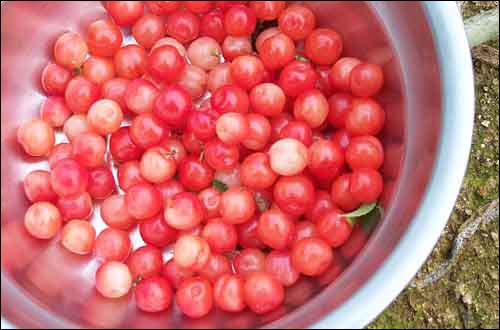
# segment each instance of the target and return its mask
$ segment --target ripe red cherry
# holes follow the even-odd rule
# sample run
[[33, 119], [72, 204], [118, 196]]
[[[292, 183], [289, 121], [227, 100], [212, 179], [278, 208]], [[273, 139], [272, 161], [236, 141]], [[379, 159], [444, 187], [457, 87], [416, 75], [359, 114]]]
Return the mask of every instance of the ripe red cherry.
[[298, 40], [305, 39], [313, 30], [316, 24], [315, 16], [313, 12], [306, 7], [299, 5], [291, 5], [284, 10], [281, 14], [279, 18], [278, 24], [281, 31], [286, 34], [294, 40]]
[[67, 86], [65, 93], [65, 99], [67, 107], [74, 113], [86, 113], [92, 104], [99, 99], [100, 95], [100, 89], [98, 85], [91, 82], [82, 76], [77, 76], [70, 81]]
[[349, 238], [351, 234], [352, 230], [352, 226], [343, 215], [339, 211], [335, 210], [331, 210], [322, 215], [316, 224], [318, 233], [321, 238], [333, 248], [337, 248], [343, 245]]
[[180, 267], [189, 269], [193, 271], [201, 271], [207, 264], [211, 254], [210, 248], [207, 242], [204, 238], [192, 235], [181, 235], [175, 243], [173, 260]]
[[178, 86], [173, 85], [164, 89], [157, 99], [154, 108], [154, 114], [168, 125], [172, 127], [181, 128], [185, 126], [189, 112], [192, 106], [192, 101], [190, 95], [185, 90]]
[[49, 202], [36, 202], [29, 207], [24, 216], [24, 226], [30, 235], [39, 239], [50, 239], [54, 237], [60, 229], [62, 222], [61, 214], [60, 213], [56, 206]]
[[201, 318], [209, 313], [213, 306], [213, 291], [211, 283], [207, 279], [200, 277], [193, 277], [185, 280], [179, 287], [176, 293], [176, 302], [181, 312], [191, 318]]
[[131, 26], [143, 15], [144, 11], [144, 5], [142, 1], [108, 1], [106, 7], [110, 15], [117, 24], [121, 26]]
[[226, 11], [224, 18], [224, 27], [228, 35], [233, 36], [250, 36], [255, 29], [256, 25], [256, 16], [254, 12], [249, 8], [245, 6], [241, 5], [235, 5]]
[[360, 136], [352, 139], [346, 150], [346, 160], [350, 167], [350, 168], [354, 170], [362, 168], [367, 168], [378, 169], [383, 164], [384, 158], [384, 149], [379, 139], [373, 136]]
[[307, 276], [317, 276], [323, 274], [331, 264], [333, 259], [333, 255], [332, 250], [328, 244], [319, 238], [307, 238], [296, 243], [292, 250], [292, 265], [297, 271]]
[[72, 158], [73, 153], [72, 149], [72, 144], [70, 143], [61, 143], [54, 146], [48, 156], [48, 160], [49, 166], [52, 169], [58, 161], [63, 159]]
[[294, 115], [297, 120], [302, 120], [306, 122], [311, 128], [316, 128], [321, 126], [325, 121], [328, 115], [329, 109], [329, 105], [327, 100], [324, 96], [320, 91], [315, 89], [312, 89], [307, 91], [300, 94], [296, 99], [294, 103]]
[[153, 14], [158, 15], [166, 15], [178, 9], [182, 2], [178, 1], [145, 1], [149, 9]]
[[175, 263], [173, 259], [172, 259], [167, 262], [163, 265], [162, 275], [167, 278], [173, 287], [177, 289], [184, 280], [193, 276], [193, 272], [187, 269], [181, 268]]
[[200, 29], [200, 19], [194, 14], [187, 10], [181, 9], [174, 12], [168, 16], [166, 25], [167, 27], [167, 34], [182, 43], [186, 44], [192, 41], [198, 37]]
[[172, 83], [178, 81], [186, 65], [186, 60], [181, 55], [175, 47], [169, 45], [165, 45], [153, 49], [148, 57], [148, 72], [155, 78]]
[[228, 170], [234, 168], [238, 164], [240, 155], [238, 147], [234, 146], [230, 146], [225, 144], [218, 139], [214, 139], [205, 144], [205, 159], [212, 168], [216, 170]]
[[103, 137], [95, 133], [91, 132], [87, 132], [79, 135], [74, 138], [72, 143], [73, 147], [73, 155], [74, 159], [84, 166], [91, 168], [96, 167], [103, 164], [106, 150], [106, 142]]
[[250, 191], [242, 187], [233, 187], [223, 193], [221, 197], [220, 211], [223, 221], [229, 224], [241, 224], [251, 219], [255, 211], [256, 207], [254, 197]]
[[260, 114], [250, 113], [246, 115], [249, 127], [249, 131], [248, 135], [242, 142], [243, 146], [251, 150], [262, 150], [268, 143], [270, 139], [271, 133], [271, 124], [267, 118]]
[[96, 289], [104, 298], [119, 298], [125, 296], [131, 289], [133, 280], [127, 265], [116, 261], [109, 261], [100, 266], [95, 275]]
[[350, 143], [351, 137], [349, 133], [344, 129], [341, 129], [334, 133], [334, 134], [331, 139], [332, 139], [332, 141], [336, 143], [344, 150], [347, 148]]
[[369, 98], [353, 99], [352, 108], [346, 118], [346, 129], [350, 134], [355, 136], [362, 135], [377, 135], [383, 128], [385, 121], [385, 112], [377, 102]]
[[89, 173], [89, 177], [88, 190], [93, 199], [104, 199], [111, 195], [115, 190], [116, 186], [113, 175], [111, 171], [108, 167], [103, 166], [92, 169]]
[[129, 83], [126, 90], [124, 94], [124, 100], [126, 104], [128, 109], [136, 114], [139, 114], [148, 112], [152, 112], [156, 100], [159, 94], [158, 90], [152, 83], [145, 79], [140, 78], [134, 80]]
[[351, 57], [344, 57], [337, 60], [331, 69], [330, 76], [330, 82], [333, 88], [340, 91], [345, 92], [351, 92], [350, 81], [351, 73], [355, 66], [356, 66], [362, 62], [359, 59]]
[[279, 114], [284, 110], [286, 101], [286, 97], [282, 89], [278, 85], [271, 83], [263, 83], [256, 86], [251, 90], [250, 95], [250, 100], [252, 107], [252, 109], [256, 112], [269, 117], [275, 116]]
[[255, 47], [258, 53], [260, 53], [262, 45], [267, 39], [280, 33], [280, 31], [278, 27], [271, 27], [264, 30], [258, 35], [256, 40], [255, 43]]
[[296, 53], [295, 45], [293, 41], [290, 37], [283, 33], [277, 33], [277, 34], [270, 36], [266, 39], [260, 42], [262, 42], [259, 48], [259, 54], [265, 67], [271, 70], [275, 70], [283, 68], [284, 66], [293, 61]]
[[306, 176], [298, 175], [299, 176], [282, 177], [276, 182], [273, 193], [274, 200], [283, 211], [292, 215], [300, 215], [305, 213], [313, 204], [315, 197], [315, 191], [313, 183]]
[[46, 122], [53, 127], [59, 127], [63, 126], [65, 121], [72, 115], [71, 110], [67, 108], [63, 97], [55, 96], [49, 96], [42, 104], [40, 108], [40, 118]]
[[201, 20], [200, 25], [200, 35], [210, 37], [216, 40], [220, 44], [222, 44], [226, 36], [226, 32], [224, 28], [224, 22], [223, 24], [224, 15], [221, 10], [216, 9], [204, 15]]
[[180, 140], [173, 138], [169, 138], [161, 142], [160, 146], [167, 151], [168, 155], [178, 163], [176, 164], [180, 164], [187, 155], [186, 149]]
[[23, 186], [25, 194], [29, 201], [33, 203], [41, 201], [53, 201], [57, 199], [57, 195], [54, 191], [51, 186], [50, 179], [50, 174], [48, 171], [40, 170], [35, 170], [26, 175], [23, 181]]
[[56, 163], [51, 172], [51, 186], [58, 196], [63, 197], [78, 194], [84, 192], [87, 188], [89, 175], [87, 170], [75, 160], [67, 158], [69, 159], [63, 159]]
[[195, 157], [187, 157], [180, 165], [178, 169], [179, 176], [179, 180], [184, 187], [188, 190], [195, 191], [200, 191], [210, 186], [213, 180], [214, 176], [214, 172], [206, 163], [199, 160]]
[[82, 69], [82, 73], [85, 78], [94, 83], [100, 85], [109, 80], [113, 78], [115, 75], [114, 63], [113, 63], [112, 59], [101, 57], [92, 56], [87, 59], [84, 63]]
[[280, 282], [271, 275], [264, 272], [258, 272], [249, 275], [244, 285], [244, 299], [249, 308], [256, 314], [264, 314], [272, 311], [281, 305], [284, 299], [284, 289]]
[[341, 54], [343, 49], [343, 43], [342, 38], [339, 33], [332, 29], [324, 28], [319, 28], [310, 33], [305, 42], [305, 55], [312, 61], [320, 65], [330, 65], [337, 61]]
[[118, 178], [119, 185], [123, 190], [127, 190], [133, 186], [139, 183], [147, 183], [147, 181], [142, 177], [140, 167], [140, 162], [133, 160], [135, 161], [128, 161], [123, 163], [119, 165], [117, 174]]
[[114, 56], [114, 61], [116, 73], [118, 77], [129, 79], [134, 79], [139, 78], [146, 72], [147, 66], [147, 55], [146, 51], [143, 47], [136, 45], [126, 45], [117, 51]]
[[59, 36], [54, 45], [54, 58], [56, 63], [68, 69], [72, 69], [81, 67], [87, 55], [88, 49], [87, 45], [83, 39], [78, 33], [72, 32], [67, 32]]
[[255, 248], [247, 248], [242, 250], [235, 256], [233, 261], [234, 265], [235, 271], [238, 275], [245, 277], [252, 273], [257, 272], [265, 271], [265, 259], [266, 255], [259, 249]]
[[130, 252], [131, 248], [131, 244], [128, 232], [121, 230], [110, 228], [106, 228], [98, 235], [94, 243], [94, 252], [97, 257], [105, 261], [118, 261], [122, 262], [127, 258]]
[[334, 91], [332, 86], [330, 82], [330, 66], [318, 66], [317, 65], [316, 70], [318, 76], [318, 80], [316, 82], [315, 87], [322, 92], [325, 97], [328, 97], [332, 95]]
[[285, 9], [286, 1], [250, 1], [250, 8], [254, 10], [257, 18], [263, 20], [273, 20], [278, 18], [281, 12]]
[[136, 222], [129, 213], [126, 206], [125, 201], [124, 195], [119, 195], [115, 194], [105, 199], [102, 204], [100, 210], [100, 214], [105, 224], [112, 228], [122, 230], [129, 230], [134, 226]]
[[121, 162], [138, 159], [142, 153], [142, 149], [135, 144], [132, 139], [130, 133], [130, 129], [127, 125], [126, 127], [122, 127], [117, 131], [111, 135], [110, 142], [110, 152], [114, 160]]
[[213, 1], [186, 1], [185, 4], [186, 8], [192, 12], [198, 14], [206, 13], [210, 11], [213, 7], [214, 6]]
[[43, 70], [41, 76], [41, 84], [43, 89], [47, 95], [63, 95], [67, 85], [72, 77], [71, 72], [67, 69], [57, 64], [53, 63], [49, 63]]
[[237, 85], [246, 90], [249, 90], [258, 84], [262, 82], [264, 78], [265, 70], [264, 66], [262, 62], [258, 57], [250, 55], [242, 55], [233, 60], [230, 67], [231, 71], [231, 75]]
[[331, 96], [328, 101], [330, 107], [330, 111], [328, 115], [328, 119], [329, 123], [333, 125], [336, 128], [341, 129], [345, 127], [346, 119], [348, 115], [352, 108], [353, 99], [351, 95], [347, 93], [336, 93]]
[[222, 50], [219, 44], [215, 39], [208, 37], [200, 37], [192, 42], [189, 46], [187, 52], [188, 52], [188, 56], [192, 64], [201, 68], [208, 71], [212, 69], [219, 64], [221, 60]]
[[160, 119], [154, 115], [150, 113], [145, 113], [139, 115], [134, 118], [130, 127], [130, 136], [133, 142], [139, 147], [144, 149], [152, 147], [158, 145], [164, 138], [168, 132], [166, 127]]
[[200, 224], [206, 217], [205, 211], [201, 202], [195, 194], [188, 192], [180, 192], [167, 201], [164, 212], [164, 218], [166, 223], [173, 228], [180, 230], [189, 230], [194, 228]]
[[118, 103], [112, 100], [106, 99], [101, 99], [93, 104], [90, 108], [87, 116], [87, 120], [92, 129], [101, 135], [105, 136], [108, 134], [116, 132], [120, 127], [122, 123], [123, 119], [123, 113]]
[[317, 222], [322, 215], [327, 211], [335, 209], [335, 206], [333, 202], [329, 192], [321, 190], [316, 191], [315, 198], [314, 202], [305, 215], [306, 219], [312, 222]]
[[64, 122], [63, 131], [67, 137], [71, 142], [76, 136], [85, 132], [89, 132], [93, 131], [93, 130], [89, 123], [85, 114], [74, 114]]
[[280, 250], [287, 248], [293, 241], [295, 234], [295, 224], [289, 216], [277, 208], [275, 209], [271, 209], [266, 211], [261, 214], [257, 228], [257, 236], [263, 243], [273, 249]]
[[296, 223], [296, 232], [294, 242], [295, 243], [301, 240], [312, 237], [318, 237], [317, 229], [315, 224], [309, 221], [300, 221]]
[[244, 90], [239, 87], [232, 85], [227, 85], [221, 87], [214, 92], [211, 98], [211, 102], [212, 108], [222, 114], [223, 113], [231, 112], [244, 113], [248, 112], [249, 108], [249, 101], [248, 94]]
[[247, 36], [238, 37], [232, 36], [226, 36], [222, 45], [223, 52], [224, 58], [230, 61], [238, 57], [239, 56], [248, 55], [252, 53], [252, 45], [249, 37]]
[[205, 238], [210, 246], [211, 250], [216, 253], [224, 253], [233, 251], [236, 247], [237, 243], [237, 233], [234, 225], [223, 222], [220, 218], [210, 220], [203, 229], [201, 236]]
[[172, 302], [172, 298], [173, 294], [171, 286], [165, 278], [158, 276], [152, 277], [141, 281], [135, 288], [135, 295], [134, 295], [137, 307], [139, 309], [146, 312], [160, 312], [169, 308]]
[[334, 204], [338, 206], [345, 211], [351, 211], [360, 206], [360, 202], [356, 200], [350, 191], [351, 180], [352, 174], [344, 174], [336, 179], [333, 183], [331, 189], [331, 197]]
[[208, 219], [214, 218], [220, 216], [219, 210], [220, 206], [221, 192], [213, 187], [209, 187], [201, 191], [198, 195], [198, 197], [206, 210], [206, 214]]
[[233, 274], [231, 262], [228, 257], [222, 254], [211, 254], [211, 255], [207, 264], [199, 273], [199, 275], [207, 279], [212, 283], [214, 283], [220, 277], [226, 274]]
[[279, 140], [273, 144], [269, 150], [271, 168], [278, 174], [285, 176], [292, 176], [301, 173], [305, 168], [309, 162], [309, 152], [306, 146], [296, 139], [289, 138], [285, 138]]
[[238, 244], [244, 248], [251, 248], [262, 249], [265, 247], [262, 243], [257, 236], [257, 231], [256, 231], [258, 223], [258, 219], [255, 217], [245, 223], [236, 226], [238, 234]]
[[216, 133], [218, 138], [225, 143], [229, 145], [236, 145], [242, 142], [248, 137], [249, 133], [249, 127], [247, 118], [243, 114], [234, 112], [223, 113], [217, 120], [216, 125]]
[[114, 78], [109, 80], [102, 84], [101, 89], [101, 97], [105, 99], [109, 99], [114, 101], [118, 103], [123, 112], [126, 112], [128, 109], [124, 99], [125, 92], [127, 88], [129, 83], [129, 79], [119, 78]]
[[373, 169], [363, 168], [353, 171], [350, 181], [350, 187], [349, 185], [350, 192], [353, 198], [354, 199], [361, 203], [372, 203], [376, 201], [382, 193], [383, 189], [383, 179], [380, 173]]
[[239, 312], [243, 310], [246, 306], [244, 299], [244, 282], [242, 278], [236, 275], [226, 274], [218, 278], [214, 285], [214, 299], [217, 306], [221, 309], [228, 312]]
[[90, 24], [87, 29], [87, 42], [89, 50], [92, 55], [110, 57], [114, 55], [118, 50], [120, 48], [123, 41], [123, 37], [120, 28], [110, 20], [97, 20]]
[[344, 164], [344, 153], [340, 146], [329, 140], [322, 139], [313, 143], [309, 148], [310, 156], [310, 161], [308, 166], [312, 174], [321, 179], [332, 179], [337, 175]]
[[292, 138], [298, 140], [306, 146], [311, 146], [313, 139], [313, 133], [311, 127], [307, 123], [303, 121], [295, 120], [296, 121], [291, 121], [285, 126], [282, 129], [279, 136], [280, 139], [288, 138]]
[[198, 99], [203, 96], [206, 90], [207, 80], [207, 73], [201, 68], [194, 65], [187, 65], [184, 70], [178, 82], [179, 86], [180, 86], [186, 90], [193, 100]]
[[300, 275], [294, 268], [292, 264], [291, 257], [291, 253], [287, 251], [273, 251], [267, 255], [266, 260], [266, 264], [265, 268], [268, 273], [272, 275], [278, 280], [280, 281], [283, 286], [288, 287], [294, 284], [298, 280]]
[[174, 180], [169, 180], [162, 183], [156, 185], [156, 188], [159, 190], [162, 197], [162, 205], [166, 204], [168, 200], [172, 198], [179, 193], [184, 191], [184, 188], [177, 180], [173, 179]]
[[350, 88], [353, 95], [361, 97], [370, 97], [375, 95], [379, 93], [383, 86], [384, 82], [384, 75], [382, 69], [379, 65], [368, 63], [362, 63], [357, 65], [352, 69], [350, 77]]
[[187, 130], [195, 135], [199, 139], [205, 141], [212, 139], [216, 136], [216, 121], [219, 116], [217, 112], [211, 109], [207, 111], [202, 111], [194, 109], [190, 113], [188, 117], [186, 126]]
[[284, 67], [280, 74], [279, 79], [279, 85], [287, 96], [295, 97], [307, 90], [313, 89], [317, 78], [317, 74], [313, 67], [308, 63], [300, 61], [293, 61]]
[[75, 219], [84, 220], [88, 219], [91, 215], [93, 211], [93, 207], [92, 200], [91, 196], [86, 192], [82, 193], [69, 196], [60, 197], [57, 202], [57, 206], [62, 216], [64, 221], [67, 221]]
[[127, 261], [128, 266], [130, 270], [132, 277], [135, 281], [142, 280], [156, 276], [160, 275], [162, 268], [163, 263], [161, 251], [157, 247], [146, 245], [139, 248], [132, 253], [129, 257]]
[[142, 177], [148, 181], [156, 184], [164, 182], [171, 179], [175, 175], [177, 167], [177, 163], [164, 148], [160, 147], [155, 147], [147, 150], [142, 156], [140, 162], [140, 169]]
[[131, 30], [133, 36], [137, 42], [137, 43], [147, 49], [151, 48], [158, 40], [165, 36], [166, 32], [166, 27], [164, 21], [161, 17], [151, 14], [146, 14], [137, 20], [133, 26]]
[[273, 185], [276, 180], [278, 176], [272, 169], [270, 165], [269, 156], [264, 153], [253, 153], [245, 159], [241, 166], [240, 172], [240, 176], [242, 184], [252, 189], [265, 189], [269, 188]]
[[137, 219], [144, 219], [152, 217], [160, 211], [162, 206], [161, 201], [161, 196], [159, 192], [153, 185], [146, 183], [138, 183], [127, 190], [125, 197], [125, 201], [127, 210], [131, 216]]
[[94, 227], [89, 222], [82, 220], [71, 220], [62, 228], [60, 244], [73, 254], [84, 255], [88, 254], [92, 251], [96, 235]]
[[139, 225], [140, 234], [145, 243], [146, 243], [159, 248], [163, 248], [174, 242], [177, 236], [177, 231], [171, 227], [164, 221], [163, 214], [159, 213], [151, 218], [141, 221]]

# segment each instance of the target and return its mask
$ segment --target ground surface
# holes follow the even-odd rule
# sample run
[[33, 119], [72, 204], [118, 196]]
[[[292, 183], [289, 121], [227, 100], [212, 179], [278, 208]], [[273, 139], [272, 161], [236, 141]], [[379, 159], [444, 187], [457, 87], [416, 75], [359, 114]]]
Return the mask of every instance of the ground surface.
[[[368, 328], [499, 328], [499, 238], [498, 204], [495, 212], [491, 204], [498, 200], [499, 164], [499, 79], [498, 68], [474, 59], [476, 94], [476, 113], [474, 135], [471, 158], [461, 193], [447, 227], [433, 253], [414, 281], [383, 314], [371, 324]], [[464, 5], [463, 14], [467, 17], [498, 6], [498, 1], [467, 1]], [[451, 250], [459, 235], [463, 236], [466, 230], [470, 230], [473, 221], [481, 222], [478, 229], [463, 245], [456, 254]], [[440, 266], [449, 260], [452, 255], [456, 255], [442, 277], [423, 287]], [[488, 43], [498, 50], [498, 39]], [[481, 217], [485, 211], [490, 213], [485, 217]]]

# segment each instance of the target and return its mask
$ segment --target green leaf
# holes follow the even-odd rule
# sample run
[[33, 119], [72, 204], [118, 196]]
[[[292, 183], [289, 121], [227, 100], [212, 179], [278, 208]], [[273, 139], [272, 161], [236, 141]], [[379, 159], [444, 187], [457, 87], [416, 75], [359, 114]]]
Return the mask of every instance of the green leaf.
[[224, 192], [228, 190], [228, 185], [223, 182], [218, 180], [214, 180], [212, 184], [213, 187], [221, 192]]
[[357, 209], [356, 210], [346, 214], [343, 214], [343, 216], [350, 219], [354, 218], [358, 218], [362, 216], [364, 216], [370, 213], [377, 207], [377, 203], [375, 201], [374, 203], [368, 204], [364, 204], [362, 205]]
[[309, 59], [308, 59], [305, 57], [301, 55], [297, 55], [299, 54], [295, 55], [295, 60], [308, 63], [310, 62]]

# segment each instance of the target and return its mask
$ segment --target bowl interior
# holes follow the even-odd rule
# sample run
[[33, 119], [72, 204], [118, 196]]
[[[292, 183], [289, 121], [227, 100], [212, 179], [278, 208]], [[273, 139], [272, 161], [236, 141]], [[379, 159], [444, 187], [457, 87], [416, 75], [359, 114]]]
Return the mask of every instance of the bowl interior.
[[[41, 69], [51, 60], [53, 42], [62, 33], [71, 29], [85, 35], [86, 26], [94, 20], [106, 17], [101, 2], [30, 2], [9, 2], [3, 5], [1, 15], [1, 157], [1, 247], [2, 313], [10, 322], [23, 327], [76, 327], [179, 328], [245, 328], [262, 326], [283, 327], [300, 327], [311, 325], [351, 297], [374, 273], [403, 235], [417, 207], [428, 182], [434, 161], [440, 126], [441, 104], [440, 78], [433, 40], [423, 11], [418, 3], [394, 4], [339, 1], [315, 1], [305, 3], [316, 13], [319, 27], [333, 27], [341, 33], [345, 41], [344, 56], [354, 56], [383, 66], [386, 80], [384, 89], [378, 100], [386, 110], [387, 122], [382, 138], [387, 153], [383, 169], [385, 188], [382, 201], [384, 213], [380, 222], [376, 217], [364, 220], [362, 228], [351, 239], [342, 254], [337, 251], [338, 265], [318, 280], [303, 278], [286, 292], [286, 305], [269, 315], [257, 316], [247, 311], [235, 315], [216, 311], [199, 320], [191, 320], [183, 317], [175, 307], [163, 314], [149, 314], [138, 311], [131, 296], [116, 300], [106, 299], [97, 294], [93, 286], [94, 274], [99, 262], [91, 256], [77, 256], [69, 254], [57, 242], [57, 238], [49, 242], [38, 241], [28, 236], [23, 227], [23, 215], [29, 205], [23, 193], [22, 179], [30, 170], [48, 167], [45, 161], [25, 155], [16, 142], [16, 129], [23, 122], [35, 116], [44, 97], [40, 84]], [[91, 220], [99, 231], [104, 227], [97, 207]], [[132, 235], [135, 245], [142, 245], [138, 230], [133, 230]], [[164, 257], [169, 258], [172, 252], [166, 248]]]

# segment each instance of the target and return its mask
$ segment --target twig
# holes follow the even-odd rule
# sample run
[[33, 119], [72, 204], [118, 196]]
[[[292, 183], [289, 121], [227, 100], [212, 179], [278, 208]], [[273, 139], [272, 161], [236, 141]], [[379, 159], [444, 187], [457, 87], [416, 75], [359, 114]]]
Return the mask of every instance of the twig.
[[420, 280], [415, 279], [410, 285], [410, 287], [422, 289], [437, 281], [447, 274], [451, 267], [455, 265], [464, 245], [469, 238], [473, 236], [481, 224], [487, 224], [499, 217], [499, 198], [490, 203], [484, 213], [475, 219], [471, 218], [464, 224], [465, 228], [459, 233], [453, 242], [453, 244], [449, 259], [440, 264], [437, 268]]

